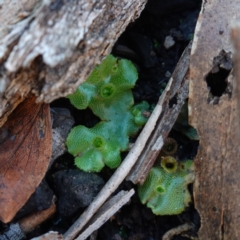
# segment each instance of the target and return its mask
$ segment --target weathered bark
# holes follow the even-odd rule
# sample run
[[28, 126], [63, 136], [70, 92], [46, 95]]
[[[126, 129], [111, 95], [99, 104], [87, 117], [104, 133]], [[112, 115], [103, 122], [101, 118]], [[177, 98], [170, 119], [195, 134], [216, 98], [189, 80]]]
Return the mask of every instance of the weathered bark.
[[51, 102], [53, 100], [73, 92], [76, 87], [85, 80], [87, 76], [96, 64], [100, 61], [102, 57], [110, 53], [112, 46], [129, 23], [139, 16], [147, 0], [118, 0], [114, 1], [106, 0], [74, 0], [70, 1], [64, 0], [36, 0], [28, 1], [24, 0], [18, 1], [10, 0], [6, 0], [1, 7], [0, 14], [0, 64], [0, 126], [3, 124], [7, 117], [12, 111], [26, 96], [29, 92], [33, 92], [38, 97], [37, 101]]
[[200, 144], [198, 153], [195, 160], [195, 173], [194, 194], [195, 206], [199, 213], [201, 218], [201, 227], [199, 231], [199, 239], [203, 240], [208, 239], [240, 239], [239, 221], [240, 205], [240, 190], [239, 186], [240, 176], [239, 172], [240, 166], [240, 140], [238, 134], [238, 123], [236, 107], [237, 96], [234, 90], [236, 86], [231, 69], [232, 65], [231, 55], [232, 49], [229, 32], [231, 20], [235, 18], [239, 15], [240, 8], [239, 1], [235, 0], [229, 1], [224, 1], [212, 0], [203, 2], [202, 10], [197, 24], [193, 44], [190, 65], [190, 93], [189, 100], [190, 106], [189, 111], [191, 123], [198, 131], [200, 139]]
[[236, 80], [236, 94], [237, 100], [236, 98], [237, 104], [237, 108], [238, 120], [237, 118], [238, 126], [238, 133], [240, 138], [240, 22], [238, 21], [232, 26], [231, 33], [232, 40], [234, 48], [234, 63], [235, 69], [234, 69]]

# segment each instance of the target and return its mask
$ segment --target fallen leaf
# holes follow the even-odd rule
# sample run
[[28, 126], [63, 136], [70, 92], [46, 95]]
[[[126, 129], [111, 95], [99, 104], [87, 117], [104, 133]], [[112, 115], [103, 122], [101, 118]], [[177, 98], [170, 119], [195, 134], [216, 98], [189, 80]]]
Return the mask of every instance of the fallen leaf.
[[16, 108], [7, 121], [0, 130], [0, 210], [0, 220], [6, 223], [12, 220], [12, 219], [21, 207], [23, 206], [39, 184], [44, 176], [48, 166], [52, 150], [52, 143], [51, 126], [49, 104], [35, 104], [36, 97], [30, 97], [25, 100]]

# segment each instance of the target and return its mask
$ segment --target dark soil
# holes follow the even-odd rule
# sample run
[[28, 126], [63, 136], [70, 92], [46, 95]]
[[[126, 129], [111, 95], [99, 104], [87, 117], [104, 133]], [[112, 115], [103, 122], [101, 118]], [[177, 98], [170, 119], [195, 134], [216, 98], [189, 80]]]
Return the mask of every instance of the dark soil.
[[[173, 71], [183, 51], [193, 36], [195, 26], [198, 14], [200, 10], [201, 1], [181, 0], [172, 0], [168, 1], [156, 0], [150, 0], [140, 17], [136, 22], [130, 24], [114, 46], [112, 54], [119, 57], [132, 60], [136, 66], [139, 72], [139, 79], [136, 86], [133, 90], [135, 102], [148, 101], [153, 107], [157, 102]], [[40, 226], [28, 235], [27, 239], [38, 236], [50, 230], [54, 230], [63, 233], [67, 230], [90, 203], [104, 184], [111, 176], [114, 171], [107, 169], [98, 174], [90, 174], [82, 173], [74, 165], [72, 155], [66, 153], [55, 161], [48, 172], [44, 181], [38, 189], [33, 195], [27, 204], [18, 214], [15, 219], [16, 220], [34, 211], [40, 210], [48, 208], [51, 203], [51, 199], [53, 194], [57, 196], [57, 205], [58, 211], [56, 215]], [[161, 239], [165, 232], [186, 222], [192, 223], [194, 227], [190, 235], [195, 236], [200, 225], [200, 220], [197, 212], [192, 204], [183, 214], [175, 216], [156, 216], [145, 206], [141, 204], [137, 195], [132, 198], [130, 203], [125, 206], [98, 230], [97, 240], [154, 240]], [[68, 108], [75, 120], [75, 125], [83, 124], [90, 127], [96, 124], [100, 120], [89, 110], [79, 111], [72, 106], [67, 99], [59, 99], [51, 104], [51, 107], [55, 107]], [[186, 159], [193, 159], [197, 152], [198, 142], [188, 139], [185, 135], [173, 129], [170, 134], [178, 143], [179, 148], [177, 157], [180, 161]], [[170, 36], [175, 42], [173, 46], [168, 49], [164, 46], [166, 36]], [[123, 182], [117, 191], [130, 189], [135, 186], [129, 182]], [[178, 240], [189, 239], [181, 236], [177, 236], [172, 239]], [[5, 230], [8, 226], [4, 224], [0, 224], [0, 230]], [[83, 178], [89, 184], [83, 185]], [[81, 177], [76, 176], [77, 172], [81, 173]], [[28, 207], [34, 202], [34, 207]], [[192, 192], [192, 186], [188, 187]]]

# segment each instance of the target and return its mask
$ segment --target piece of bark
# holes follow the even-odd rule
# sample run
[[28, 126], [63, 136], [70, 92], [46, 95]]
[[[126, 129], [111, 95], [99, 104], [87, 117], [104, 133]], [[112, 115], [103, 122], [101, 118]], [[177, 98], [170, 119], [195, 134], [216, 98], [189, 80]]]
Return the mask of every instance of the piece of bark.
[[131, 181], [135, 184], [139, 183], [143, 184], [148, 174], [156, 159], [160, 152], [165, 140], [173, 126], [185, 101], [188, 96], [188, 91], [189, 77], [188, 71], [190, 58], [191, 42], [185, 50], [180, 59], [165, 90], [161, 96], [160, 96], [158, 104], [162, 109], [155, 126], [153, 131], [150, 136], [147, 143], [142, 152], [137, 162], [132, 169], [127, 179]]
[[5, 0], [0, 2], [0, 39], [1, 39], [8, 34], [12, 27], [18, 22], [29, 16], [33, 11], [34, 13], [34, 8], [35, 8], [40, 4], [41, 0]]
[[18, 106], [1, 129], [0, 144], [0, 210], [0, 218], [4, 223], [9, 222], [26, 202], [38, 186], [45, 174], [48, 166], [52, 151], [52, 143], [51, 126], [49, 104], [35, 104], [36, 97], [30, 97]]
[[17, 223], [12, 223], [14, 224], [10, 224], [9, 228], [6, 230], [8, 231], [6, 231], [1, 234], [0, 235], [0, 240], [10, 240], [8, 239], [15, 240], [20, 240], [25, 238], [26, 237], [19, 224]]
[[[21, 21], [19, 21], [9, 29], [9, 33], [3, 35], [0, 39], [0, 118], [0, 126], [3, 124], [7, 117], [20, 101], [24, 99], [31, 90], [38, 97], [37, 101], [43, 101], [48, 102], [73, 92], [79, 84], [83, 82], [96, 64], [100, 62], [101, 58], [109, 54], [113, 45], [120, 35], [125, 29], [129, 23], [139, 16], [147, 0], [125, 0], [111, 1], [103, 0], [99, 1], [89, 0], [74, 1], [58, 0], [45, 0], [38, 4], [36, 3], [28, 17]], [[2, 6], [0, 22], [3, 22], [2, 17], [8, 14], [7, 11], [11, 11], [12, 1], [7, 1]], [[23, 0], [18, 3], [25, 5], [27, 3]]]
[[[202, 8], [196, 27], [191, 56], [190, 69], [190, 83], [189, 106], [190, 124], [196, 128], [200, 137], [200, 144], [198, 153], [195, 159], [195, 171], [194, 196], [195, 206], [201, 218], [201, 226], [198, 234], [200, 239], [239, 239], [240, 235], [239, 220], [240, 204], [240, 190], [239, 186], [240, 178], [239, 172], [240, 166], [240, 142], [237, 129], [238, 117], [237, 119], [235, 86], [232, 72], [230, 72], [232, 47], [229, 39], [230, 25], [231, 21], [239, 15], [240, 8], [239, 1], [235, 0], [229, 1], [221, 1], [213, 0], [211, 1], [203, 1]], [[225, 86], [222, 90], [220, 86]]]
[[237, 118], [238, 126], [238, 133], [240, 137], [240, 22], [238, 21], [233, 24], [231, 31], [231, 38], [233, 43], [234, 51], [234, 70], [236, 78], [236, 88], [235, 88], [237, 99], [237, 108], [238, 120]]

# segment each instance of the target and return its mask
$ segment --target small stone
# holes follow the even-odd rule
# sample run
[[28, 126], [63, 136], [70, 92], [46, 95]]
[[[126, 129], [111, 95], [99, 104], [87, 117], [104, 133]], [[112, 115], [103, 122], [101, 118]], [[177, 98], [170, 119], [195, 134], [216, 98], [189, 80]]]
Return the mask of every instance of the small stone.
[[91, 173], [84, 172], [77, 169], [66, 170], [60, 171], [55, 174], [55, 183], [58, 200], [59, 201], [58, 208], [59, 214], [64, 217], [71, 217], [75, 213], [81, 208], [87, 207], [93, 200], [101, 189], [103, 187], [104, 183], [103, 179], [98, 176], [98, 175]]
[[47, 209], [51, 206], [53, 197], [53, 192], [50, 188], [48, 184], [44, 178], [43, 180], [39, 185], [36, 190], [31, 196], [26, 203], [18, 212], [14, 219], [15, 220], [17, 220], [32, 213], [37, 211], [41, 211]]
[[167, 49], [172, 48], [170, 47], [174, 46], [175, 42], [172, 36], [167, 36], [165, 39], [164, 43], [164, 47]]
[[50, 168], [53, 163], [57, 158], [58, 157], [63, 154], [67, 151], [65, 143], [69, 132], [74, 124], [75, 123], [73, 118], [69, 110], [64, 108], [52, 108], [51, 110], [52, 124], [52, 156], [50, 160], [50, 163], [48, 168]]
[[165, 74], [165, 77], [170, 78], [171, 76], [171, 74], [168, 70]]

